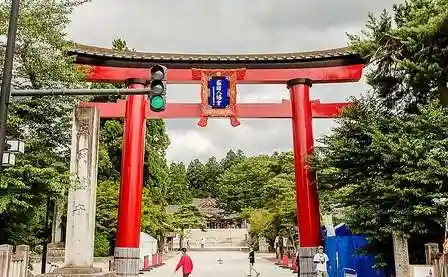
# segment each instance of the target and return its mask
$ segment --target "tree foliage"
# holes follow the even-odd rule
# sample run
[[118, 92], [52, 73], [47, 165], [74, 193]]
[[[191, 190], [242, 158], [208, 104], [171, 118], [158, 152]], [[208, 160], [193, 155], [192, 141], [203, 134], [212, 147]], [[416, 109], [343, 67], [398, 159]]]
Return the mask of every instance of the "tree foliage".
[[448, 104], [447, 74], [448, 66], [447, 48], [448, 44], [448, 0], [408, 0], [403, 3], [394, 5], [392, 15], [385, 11], [377, 18], [371, 14], [367, 24], [361, 36], [349, 35], [351, 47], [356, 51], [367, 58], [371, 65], [366, 81], [371, 85], [376, 94], [384, 99], [388, 107], [410, 112], [417, 112], [419, 104], [425, 104], [435, 99], [441, 99], [444, 105]]
[[220, 164], [223, 170], [227, 170], [228, 169], [234, 165], [239, 163], [245, 159], [246, 157], [243, 151], [239, 149], [236, 152], [231, 149], [227, 152], [225, 157], [220, 161]]
[[[71, 110], [77, 99], [73, 97], [58, 96], [56, 97], [31, 97], [14, 99], [9, 108], [8, 130], [7, 135], [24, 140], [26, 144], [26, 153], [18, 156], [15, 167], [4, 170], [0, 182], [0, 243], [29, 244], [33, 247], [48, 239], [48, 232], [43, 225], [48, 197], [54, 201], [62, 198], [68, 185], [68, 170]], [[36, 89], [69, 87], [77, 87], [82, 83], [81, 76], [76, 70], [71, 58], [65, 55], [70, 44], [66, 41], [64, 32], [69, 22], [69, 17], [73, 7], [81, 3], [80, 1], [60, 1], [54, 2], [35, 0], [21, 3], [14, 61], [13, 87], [17, 89]], [[0, 36], [6, 37], [10, 8], [10, 1], [0, 1]], [[3, 63], [5, 45], [1, 42], [0, 53], [0, 62]]]
[[182, 230], [194, 228], [204, 228], [205, 226], [204, 216], [201, 213], [197, 207], [191, 204], [185, 204], [180, 206], [178, 210], [174, 214], [174, 227]]
[[327, 196], [326, 201], [333, 210], [342, 210], [344, 219], [355, 232], [365, 234], [376, 244], [390, 242], [392, 232], [398, 232], [404, 235], [417, 237], [423, 234], [430, 234], [434, 237], [440, 237], [446, 205], [434, 205], [434, 199], [448, 196], [446, 188], [448, 172], [447, 170], [448, 142], [447, 138], [448, 114], [436, 104], [421, 107], [419, 114], [394, 115], [373, 99], [362, 99], [346, 111], [331, 135], [326, 136], [322, 140], [324, 146], [318, 149], [314, 165], [318, 172], [319, 188], [322, 194]]
[[187, 170], [187, 176], [188, 180], [189, 188], [195, 192], [193, 193], [199, 197], [203, 197], [206, 192], [203, 192], [202, 189], [205, 185], [206, 179], [205, 172], [205, 168], [201, 161], [199, 159], [195, 159], [189, 163]]
[[182, 204], [179, 208], [173, 215], [172, 219], [173, 227], [179, 232], [180, 236], [180, 248], [184, 247], [183, 243], [185, 235], [185, 230], [190, 229], [204, 229], [206, 224], [204, 216], [195, 205], [189, 204]]
[[332, 134], [322, 138], [323, 147], [318, 148], [313, 162], [318, 174], [319, 188], [329, 210], [340, 216], [355, 232], [366, 234], [371, 241], [370, 250], [375, 251], [383, 261], [377, 265], [391, 264], [391, 235], [396, 232], [409, 239], [411, 250], [411, 262], [419, 262], [418, 252], [423, 252], [423, 242], [440, 240], [446, 205], [434, 205], [434, 200], [448, 195], [445, 188], [447, 180], [446, 159], [448, 154], [446, 132], [448, 126], [446, 110], [442, 107], [448, 105], [447, 84], [448, 0], [409, 0], [393, 6], [392, 15], [385, 11], [377, 18], [371, 15], [361, 36], [349, 35], [351, 47], [369, 60], [367, 82], [372, 88], [366, 97], [354, 101], [354, 105], [344, 112]]
[[191, 202], [192, 198], [192, 194], [188, 187], [187, 172], [184, 164], [182, 163], [171, 163], [170, 168], [170, 180], [169, 189], [167, 193], [167, 199], [168, 204], [185, 204]]
[[260, 236], [264, 236], [272, 242], [277, 235], [287, 235], [291, 229], [295, 224], [296, 219], [294, 173], [292, 153], [288, 152], [270, 156], [264, 155], [249, 157], [244, 159], [227, 169], [218, 179], [218, 186], [219, 190], [217, 198], [227, 213], [239, 213], [250, 222], [252, 235], [256, 237]]
[[262, 198], [264, 187], [276, 174], [271, 170], [276, 163], [270, 156], [262, 155], [247, 158], [247, 159], [225, 171], [219, 178], [219, 193], [218, 197], [222, 204], [224, 209], [228, 212], [241, 212], [246, 208], [260, 208], [264, 206], [266, 199]]

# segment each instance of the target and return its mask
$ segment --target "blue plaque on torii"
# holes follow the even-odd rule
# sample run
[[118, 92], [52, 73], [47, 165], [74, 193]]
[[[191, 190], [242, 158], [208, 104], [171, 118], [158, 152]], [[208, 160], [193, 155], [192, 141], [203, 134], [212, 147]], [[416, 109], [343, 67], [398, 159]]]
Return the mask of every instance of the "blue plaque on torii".
[[229, 81], [226, 77], [214, 76], [216, 77], [212, 77], [209, 81], [209, 105], [214, 109], [226, 109], [229, 104]]

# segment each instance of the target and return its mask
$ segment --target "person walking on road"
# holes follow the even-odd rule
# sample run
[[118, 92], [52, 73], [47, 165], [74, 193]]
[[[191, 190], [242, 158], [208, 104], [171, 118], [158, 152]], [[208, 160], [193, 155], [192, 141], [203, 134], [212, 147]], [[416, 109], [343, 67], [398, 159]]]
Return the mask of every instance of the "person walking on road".
[[189, 277], [193, 269], [193, 264], [192, 260], [189, 255], [188, 256], [186, 252], [187, 252], [186, 248], [182, 248], [182, 255], [176, 267], [175, 272], [175, 273], [180, 269], [178, 268], [182, 267], [183, 275], [183, 277]]
[[205, 244], [206, 240], [204, 236], [201, 240], [201, 248], [204, 248], [205, 246]]
[[257, 277], [261, 275], [260, 274], [254, 267], [255, 259], [255, 253], [252, 247], [250, 248], [249, 249], [249, 276], [252, 276], [252, 271], [254, 271], [255, 272]]

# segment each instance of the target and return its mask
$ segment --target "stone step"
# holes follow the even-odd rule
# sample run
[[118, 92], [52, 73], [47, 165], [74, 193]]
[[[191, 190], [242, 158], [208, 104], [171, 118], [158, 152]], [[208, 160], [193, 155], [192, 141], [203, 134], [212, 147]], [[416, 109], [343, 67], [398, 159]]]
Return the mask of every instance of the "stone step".
[[82, 274], [70, 273], [64, 274], [51, 272], [51, 273], [40, 274], [38, 275], [33, 275], [36, 277], [114, 277], [116, 276], [115, 272], [102, 272], [96, 273]]

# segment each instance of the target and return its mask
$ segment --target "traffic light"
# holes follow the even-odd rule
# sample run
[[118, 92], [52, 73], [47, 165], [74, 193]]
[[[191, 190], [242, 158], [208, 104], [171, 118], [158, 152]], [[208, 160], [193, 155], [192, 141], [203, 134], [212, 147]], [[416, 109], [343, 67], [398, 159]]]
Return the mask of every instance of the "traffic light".
[[156, 65], [151, 68], [151, 73], [150, 90], [149, 99], [150, 109], [155, 112], [160, 112], [166, 110], [166, 86], [167, 68], [161, 65]]

